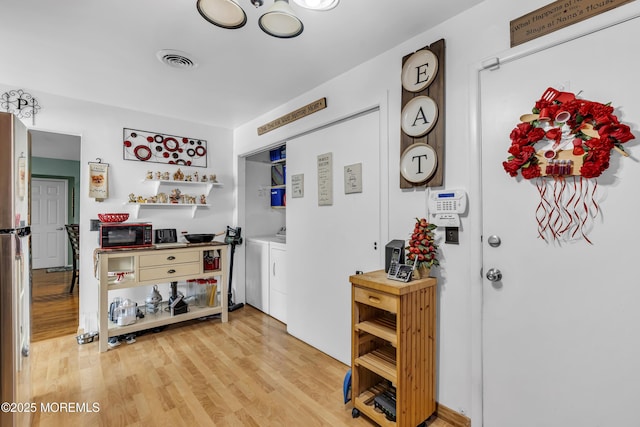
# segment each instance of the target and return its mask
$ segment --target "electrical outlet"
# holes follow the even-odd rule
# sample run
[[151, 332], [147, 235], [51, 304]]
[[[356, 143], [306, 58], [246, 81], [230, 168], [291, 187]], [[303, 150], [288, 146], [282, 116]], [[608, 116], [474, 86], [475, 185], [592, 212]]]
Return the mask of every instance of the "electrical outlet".
[[449, 243], [458, 244], [459, 242], [459, 229], [456, 227], [445, 227], [445, 243]]

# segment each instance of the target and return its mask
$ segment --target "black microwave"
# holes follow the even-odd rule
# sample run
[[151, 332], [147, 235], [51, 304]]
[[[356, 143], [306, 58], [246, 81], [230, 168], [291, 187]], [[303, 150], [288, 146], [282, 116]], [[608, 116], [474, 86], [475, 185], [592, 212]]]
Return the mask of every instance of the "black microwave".
[[114, 248], [128, 248], [147, 247], [152, 246], [152, 225], [148, 223], [102, 223], [100, 226], [99, 243], [101, 248], [105, 249]]

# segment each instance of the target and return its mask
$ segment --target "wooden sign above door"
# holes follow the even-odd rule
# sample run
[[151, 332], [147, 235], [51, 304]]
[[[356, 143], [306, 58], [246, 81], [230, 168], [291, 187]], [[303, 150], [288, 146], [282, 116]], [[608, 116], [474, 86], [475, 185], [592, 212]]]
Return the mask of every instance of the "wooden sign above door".
[[629, 0], [558, 0], [511, 21], [510, 23], [511, 47], [513, 47], [569, 26], [633, 1]]
[[443, 182], [444, 162], [444, 139], [445, 75], [444, 71], [445, 43], [442, 39], [434, 43], [404, 57], [401, 77], [402, 83], [400, 161], [400, 188], [411, 188], [415, 186], [441, 186]]

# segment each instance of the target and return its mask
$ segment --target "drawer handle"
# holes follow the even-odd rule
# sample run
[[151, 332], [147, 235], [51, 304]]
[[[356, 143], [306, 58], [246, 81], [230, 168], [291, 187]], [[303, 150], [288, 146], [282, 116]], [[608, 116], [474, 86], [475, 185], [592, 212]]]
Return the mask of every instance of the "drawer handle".
[[166, 258], [168, 259], [166, 260], [175, 260], [175, 256], [170, 256]]
[[171, 274], [172, 274], [176, 272], [176, 271], [177, 270], [171, 269], [166, 273]]
[[370, 302], [376, 303], [380, 303], [381, 302], [379, 298], [378, 297], [370, 296], [368, 298]]

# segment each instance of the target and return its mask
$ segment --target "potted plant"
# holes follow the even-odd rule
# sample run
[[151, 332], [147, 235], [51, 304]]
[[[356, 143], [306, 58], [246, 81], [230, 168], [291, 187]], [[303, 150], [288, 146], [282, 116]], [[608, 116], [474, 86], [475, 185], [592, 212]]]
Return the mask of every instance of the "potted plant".
[[433, 230], [438, 226], [429, 223], [425, 218], [420, 219], [416, 218], [416, 222], [407, 247], [407, 263], [411, 265], [415, 263], [414, 274], [414, 278], [424, 278], [429, 277], [431, 267], [439, 265], [437, 257], [437, 246], [435, 243]]

